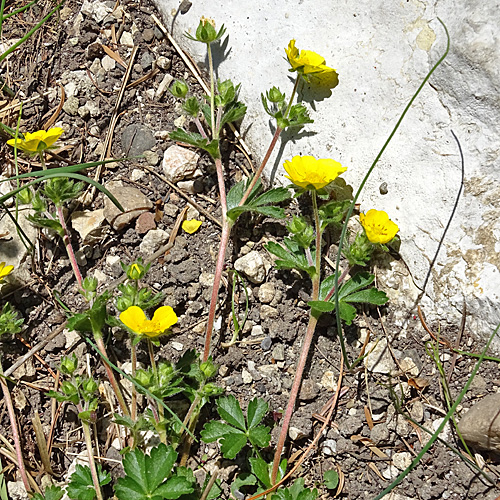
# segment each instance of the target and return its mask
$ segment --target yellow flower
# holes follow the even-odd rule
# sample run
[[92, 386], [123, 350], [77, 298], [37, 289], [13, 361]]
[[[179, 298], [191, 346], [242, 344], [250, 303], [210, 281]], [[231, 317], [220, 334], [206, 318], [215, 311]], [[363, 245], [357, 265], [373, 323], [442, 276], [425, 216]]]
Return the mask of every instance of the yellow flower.
[[40, 152], [50, 148], [59, 138], [63, 134], [64, 130], [58, 127], [54, 127], [46, 131], [42, 130], [32, 133], [28, 133], [24, 134], [24, 139], [17, 138], [17, 144], [15, 139], [11, 139], [6, 142], [13, 147], [17, 145], [17, 148], [31, 154]]
[[154, 338], [161, 335], [179, 320], [176, 315], [171, 306], [163, 306], [157, 309], [154, 314], [152, 320], [148, 320], [143, 310], [137, 306], [131, 306], [120, 314], [120, 319], [124, 325], [125, 325], [138, 335], [143, 335]]
[[284, 162], [284, 168], [289, 175], [285, 176], [292, 181], [297, 187], [307, 188], [311, 186], [317, 190], [321, 189], [328, 185], [340, 175], [347, 170], [347, 167], [342, 167], [341, 164], [331, 159], [316, 159], [312, 156], [295, 156], [292, 160]]
[[183, 221], [182, 225], [182, 229], [186, 232], [190, 234], [192, 234], [196, 232], [202, 224], [202, 222], [195, 219], [191, 219], [193, 220], [187, 220]]
[[368, 240], [373, 243], [378, 243], [385, 244], [391, 241], [399, 230], [397, 224], [390, 220], [388, 214], [384, 211], [378, 211], [374, 209], [370, 209], [366, 214], [360, 213], [360, 221], [366, 233]]
[[10, 274], [13, 271], [14, 267], [15, 266], [9, 265], [7, 267], [5, 262], [1, 262], [0, 265], [0, 283], [4, 281], [4, 278]]
[[330, 88], [334, 88], [338, 83], [338, 75], [335, 69], [326, 66], [324, 57], [312, 51], [306, 50], [299, 51], [295, 46], [295, 40], [291, 40], [288, 47], [285, 51], [289, 62], [292, 67], [292, 71], [297, 71], [302, 74], [307, 81], [314, 84]]

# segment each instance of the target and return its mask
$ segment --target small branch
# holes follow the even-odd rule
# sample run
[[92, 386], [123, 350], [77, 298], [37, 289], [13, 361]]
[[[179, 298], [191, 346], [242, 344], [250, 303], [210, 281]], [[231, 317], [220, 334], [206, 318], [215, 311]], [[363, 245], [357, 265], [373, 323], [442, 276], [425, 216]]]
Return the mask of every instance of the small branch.
[[20, 439], [16, 417], [9, 389], [6, 380], [3, 375], [2, 365], [0, 359], [0, 385], [1, 385], [11, 425], [17, 460], [20, 473], [23, 483], [27, 493], [31, 493], [31, 488], [29, 484], [27, 475], [24, 463]]

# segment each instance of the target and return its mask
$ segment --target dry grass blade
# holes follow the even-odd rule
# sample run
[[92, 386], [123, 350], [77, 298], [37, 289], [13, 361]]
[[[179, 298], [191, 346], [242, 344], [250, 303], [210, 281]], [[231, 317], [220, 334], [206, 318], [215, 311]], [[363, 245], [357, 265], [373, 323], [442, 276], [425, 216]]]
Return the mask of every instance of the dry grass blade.
[[65, 91], [63, 86], [58, 82], [57, 83], [58, 84], [61, 90], [61, 98], [59, 103], [56, 109], [50, 118], [43, 124], [42, 129], [47, 130], [53, 126], [62, 110], [65, 102]]
[[32, 417], [32, 422], [35, 433], [36, 440], [40, 455], [41, 460], [45, 470], [48, 474], [53, 474], [51, 466], [47, 443], [44, 433], [41, 421], [37, 410], [35, 410], [35, 414], [33, 418]]
[[118, 53], [112, 50], [108, 47], [106, 45], [102, 44], [102, 48], [106, 54], [114, 60], [124, 68], [127, 69], [127, 64], [121, 57]]
[[381, 480], [386, 481], [388, 480], [384, 478], [374, 463], [369, 463], [368, 466]]
[[380, 458], [388, 460], [390, 460], [390, 457], [377, 447], [376, 447], [374, 443], [371, 439], [358, 435], [354, 435], [350, 437], [353, 442], [360, 442], [368, 448], [376, 455]]

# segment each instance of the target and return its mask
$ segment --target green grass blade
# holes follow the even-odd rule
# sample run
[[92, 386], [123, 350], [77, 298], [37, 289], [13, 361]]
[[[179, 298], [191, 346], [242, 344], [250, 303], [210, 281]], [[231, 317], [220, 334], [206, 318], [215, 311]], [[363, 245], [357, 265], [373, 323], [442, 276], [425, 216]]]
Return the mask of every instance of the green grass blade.
[[24, 231], [20, 225], [18, 221], [10, 211], [2, 202], [0, 205], [5, 211], [14, 224], [22, 242], [30, 254], [34, 247], [34, 245]]
[[431, 437], [427, 444], [426, 444], [408, 467], [385, 489], [372, 500], [379, 500], [392, 491], [418, 464], [427, 451], [429, 450], [455, 412], [458, 406], [468, 390], [482, 363], [493, 339], [496, 335], [500, 327], [500, 323], [493, 332], [472, 371], [470, 376], [461, 392], [459, 394], [456, 400], [444, 418], [442, 422], [436, 431]]
[[38, 0], [32, 0], [31, 2], [24, 6], [4, 16], [3, 15], [3, 6], [5, 2], [5, 0], [3, 0], [2, 4], [2, 8], [0, 11], [0, 23], [4, 20], [6, 20], [25, 11], [38, 2]]
[[[352, 214], [355, 205], [367, 181], [382, 155], [392, 139], [410, 108], [431, 76], [447, 56], [450, 48], [450, 37], [446, 25], [438, 18], [445, 31], [447, 39], [447, 46], [445, 51], [428, 73], [412, 97], [403, 111], [395, 126], [364, 177], [348, 209], [341, 233], [336, 261], [335, 272], [336, 276], [339, 276], [340, 261], [344, 242], [346, 237], [347, 229], [347, 224]], [[336, 313], [337, 330], [345, 363], [349, 370], [350, 366], [346, 351], [341, 322], [340, 315]], [[335, 310], [339, 311], [339, 294], [338, 296], [339, 287], [336, 285], [334, 298], [335, 306]]]
[[0, 63], [10, 54], [14, 51], [36, 32], [39, 28], [43, 26], [48, 19], [56, 12], [61, 8], [64, 3], [64, 0], [60, 3], [46, 16], [25, 35], [21, 39], [2, 54], [0, 56]]

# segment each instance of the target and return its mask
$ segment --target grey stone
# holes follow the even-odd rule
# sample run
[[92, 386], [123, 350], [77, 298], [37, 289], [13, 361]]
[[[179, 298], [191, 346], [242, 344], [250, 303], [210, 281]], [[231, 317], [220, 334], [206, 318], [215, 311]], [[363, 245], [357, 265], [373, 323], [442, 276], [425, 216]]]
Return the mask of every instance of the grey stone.
[[293, 426], [291, 426], [288, 433], [291, 440], [294, 441], [307, 437], [308, 433], [307, 433], [303, 430]]
[[63, 106], [63, 110], [68, 114], [72, 116], [76, 116], [78, 114], [79, 104], [79, 100], [77, 97], [73, 96], [69, 96], [66, 100]]
[[392, 457], [392, 461], [394, 466], [398, 468], [399, 470], [403, 470], [407, 468], [411, 463], [412, 461], [412, 457], [410, 453], [408, 452], [398, 452], [400, 453], [395, 453]]
[[155, 229], [147, 232], [142, 241], [139, 248], [142, 255], [145, 256], [149, 256], [159, 249], [161, 245], [165, 244], [169, 238], [169, 234], [165, 231], [161, 229]]
[[467, 444], [476, 449], [500, 452], [500, 393], [497, 393], [488, 395], [473, 405], [465, 415], [461, 419], [458, 425], [459, 430]]
[[[272, 345], [272, 341], [271, 337], [267, 336], [261, 341], [261, 347], [264, 351], [268, 351], [270, 350]], [[252, 334], [254, 334], [253, 331], [252, 329]]]
[[142, 213], [151, 209], [153, 205], [151, 201], [137, 188], [126, 185], [121, 181], [111, 181], [104, 186], [113, 194], [124, 209], [124, 214], [114, 205], [107, 196], [104, 200], [104, 215], [106, 219], [115, 230], [121, 230]]
[[[32, 279], [27, 260], [28, 252], [25, 246], [19, 237], [15, 224], [11, 220], [4, 211], [1, 216], [0, 221], [0, 234], [4, 234], [8, 235], [8, 239], [2, 240], [0, 246], [0, 262], [4, 262], [8, 265], [13, 265], [15, 270], [8, 276], [7, 281], [16, 285], [24, 285]], [[34, 210], [21, 206], [19, 212], [18, 223], [30, 241], [35, 244], [38, 230], [26, 219], [26, 215], [34, 214]]]
[[260, 287], [258, 293], [258, 297], [261, 303], [266, 304], [267, 304], [271, 303], [275, 295], [276, 291], [275, 287], [273, 283], [263, 283]]
[[157, 153], [152, 151], [147, 150], [143, 152], [144, 157], [149, 166], [155, 166], [157, 165], [159, 161], [159, 157]]
[[12, 481], [7, 483], [7, 489], [9, 496], [8, 498], [11, 500], [27, 500], [30, 498], [26, 490], [22, 481], [18, 481], [16, 482]]
[[150, 28], [148, 28], [144, 30], [142, 34], [143, 36], [144, 41], [148, 43], [152, 41], [154, 37], [154, 30]]
[[370, 437], [376, 444], [389, 442], [390, 432], [386, 424], [377, 424], [371, 429], [370, 433]]
[[336, 454], [337, 448], [337, 444], [335, 440], [331, 439], [326, 439], [322, 444], [321, 449], [321, 453], [324, 455], [329, 456], [333, 456]]
[[105, 229], [102, 225], [105, 220], [103, 208], [91, 211], [90, 210], [74, 212], [71, 216], [71, 221], [73, 229], [80, 235], [83, 244], [92, 244], [101, 241], [105, 231]]
[[285, 359], [285, 349], [283, 345], [284, 344], [276, 344], [272, 351], [272, 357], [277, 361], [284, 361]]
[[165, 151], [162, 165], [163, 171], [168, 180], [173, 183], [190, 178], [193, 176], [197, 168], [197, 164], [199, 159], [199, 155], [193, 151], [176, 145], [172, 145]]
[[366, 350], [367, 354], [364, 359], [364, 363], [367, 369], [373, 373], [390, 374], [397, 370], [397, 366], [391, 355], [386, 339], [384, 338], [368, 343]]
[[123, 153], [129, 156], [135, 156], [142, 155], [144, 151], [149, 150], [156, 145], [156, 140], [150, 129], [144, 125], [139, 123], [135, 123], [128, 126], [123, 130], [121, 140]]
[[107, 54], [102, 58], [101, 62], [102, 68], [107, 72], [108, 72], [115, 69], [116, 65], [116, 61], [108, 55]]
[[262, 305], [260, 309], [260, 318], [263, 322], [264, 321], [277, 318], [278, 316], [278, 311], [277, 309], [267, 305]]
[[253, 284], [259, 284], [264, 281], [271, 266], [267, 260], [257, 251], [252, 251], [247, 254], [237, 259], [234, 264], [235, 269], [239, 272], [242, 272]]
[[165, 93], [169, 87], [174, 78], [169, 74], [165, 74], [157, 89], [155, 93], [155, 98], [157, 99], [161, 99], [161, 98]]
[[168, 70], [171, 66], [171, 60], [163, 56], [159, 56], [157, 60], [157, 65], [160, 69], [164, 70]]
[[90, 1], [92, 0], [84, 0], [80, 10], [82, 14], [83, 14], [92, 18], [98, 23], [102, 22], [106, 16], [112, 12], [112, 8], [107, 5], [99, 0]]
[[152, 64], [155, 60], [155, 58], [153, 54], [150, 53], [152, 52], [146, 51], [148, 52], [144, 52], [142, 56], [141, 55], [140, 63], [143, 69], [146, 70], [150, 70], [152, 66]]
[[317, 385], [312, 379], [306, 379], [302, 381], [301, 387], [299, 393], [299, 399], [303, 401], [310, 401], [316, 398], [318, 394], [318, 389]]

